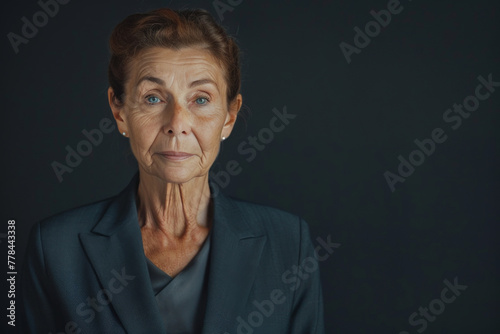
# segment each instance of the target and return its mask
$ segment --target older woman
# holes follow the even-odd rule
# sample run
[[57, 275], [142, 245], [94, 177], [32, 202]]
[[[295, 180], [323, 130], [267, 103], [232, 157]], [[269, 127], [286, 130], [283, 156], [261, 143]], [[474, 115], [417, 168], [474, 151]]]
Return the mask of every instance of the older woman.
[[31, 333], [242, 333], [323, 333], [323, 314], [317, 255], [312, 246], [306, 223], [296, 216], [271, 208], [235, 200], [213, 193], [208, 173], [219, 152], [220, 143], [231, 135], [241, 104], [238, 46], [205, 10], [160, 10], [129, 16], [115, 28], [110, 39], [111, 57], [109, 68], [109, 103], [120, 133], [129, 140], [132, 151], [138, 162], [138, 173], [118, 196], [56, 215], [34, 226], [31, 233], [23, 277], [24, 331]]

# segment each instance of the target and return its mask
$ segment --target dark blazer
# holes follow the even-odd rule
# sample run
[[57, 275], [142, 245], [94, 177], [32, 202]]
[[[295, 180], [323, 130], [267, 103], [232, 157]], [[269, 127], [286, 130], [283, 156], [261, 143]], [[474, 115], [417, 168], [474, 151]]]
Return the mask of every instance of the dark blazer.
[[[162, 320], [152, 289], [144, 253], [135, 202], [138, 179], [137, 174], [127, 188], [115, 197], [62, 213], [36, 224], [31, 230], [22, 279], [23, 316], [24, 333], [166, 333], [166, 327]], [[319, 272], [314, 264], [315, 254], [306, 223], [298, 217], [276, 209], [235, 200], [218, 194], [214, 198], [214, 221], [212, 229], [208, 272], [207, 301], [202, 334], [270, 333], [324, 334], [322, 295]]]

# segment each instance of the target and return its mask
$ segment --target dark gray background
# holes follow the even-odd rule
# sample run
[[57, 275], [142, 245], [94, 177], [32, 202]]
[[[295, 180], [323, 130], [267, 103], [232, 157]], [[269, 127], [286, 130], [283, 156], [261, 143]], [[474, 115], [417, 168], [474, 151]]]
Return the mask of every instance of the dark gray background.
[[[354, 26], [362, 28], [372, 19], [369, 11], [385, 9], [388, 1], [245, 1], [224, 13], [222, 24], [237, 38], [242, 49], [244, 110], [235, 132], [224, 144], [214, 170], [223, 169], [227, 160], [238, 160], [243, 169], [224, 190], [226, 194], [276, 207], [301, 215], [309, 223], [313, 239], [328, 237], [342, 245], [321, 265], [327, 333], [417, 333], [421, 326], [410, 326], [408, 316], [441, 295], [445, 279], [469, 286], [426, 328], [425, 333], [499, 333], [498, 196], [500, 87], [455, 131], [442, 118], [444, 111], [473, 93], [480, 75], [500, 82], [500, 4], [496, 1], [458, 1], [402, 0], [403, 9], [348, 65], [338, 45], [343, 41], [353, 45]], [[20, 269], [29, 228], [38, 220], [61, 211], [117, 194], [127, 183], [137, 168], [126, 141], [117, 131], [104, 135], [103, 141], [60, 183], [50, 165], [54, 161], [64, 162], [67, 144], [73, 148], [84, 138], [81, 131], [97, 128], [101, 118], [112, 118], [107, 102], [108, 37], [116, 24], [129, 14], [167, 6], [174, 8], [201, 7], [216, 15], [212, 1], [147, 1], [117, 0], [105, 2], [70, 1], [15, 54], [6, 36], [10, 32], [21, 34], [22, 16], [30, 17], [41, 9], [35, 0], [9, 1], [2, 6], [2, 74], [3, 85], [1, 135], [3, 157], [2, 233], [6, 233], [7, 219], [17, 220], [17, 265]], [[397, 174], [398, 155], [406, 157], [416, 148], [413, 140], [429, 138], [433, 128], [442, 128], [448, 137], [404, 183], [397, 183], [395, 192], [391, 192], [382, 174], [387, 170]], [[239, 144], [269, 125], [273, 108], [284, 109], [298, 116], [250, 162], [236, 150]], [[1, 238], [1, 258], [7, 258], [6, 238]], [[6, 260], [2, 260], [2, 272], [6, 272]]]

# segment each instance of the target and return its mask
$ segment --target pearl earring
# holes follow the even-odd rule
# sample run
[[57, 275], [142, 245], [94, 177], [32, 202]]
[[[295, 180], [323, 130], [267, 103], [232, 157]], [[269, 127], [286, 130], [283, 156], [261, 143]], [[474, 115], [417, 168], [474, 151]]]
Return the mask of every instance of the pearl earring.
[[222, 137], [223, 142], [226, 138], [227, 137]]
[[126, 132], [123, 132], [122, 135], [125, 136], [126, 136]]

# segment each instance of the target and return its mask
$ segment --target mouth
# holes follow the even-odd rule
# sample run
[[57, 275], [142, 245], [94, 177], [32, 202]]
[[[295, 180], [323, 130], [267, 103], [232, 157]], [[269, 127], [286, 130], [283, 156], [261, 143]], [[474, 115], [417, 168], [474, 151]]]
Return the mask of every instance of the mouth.
[[158, 152], [157, 154], [164, 158], [168, 160], [175, 161], [180, 161], [185, 160], [193, 156], [193, 154], [185, 153], [187, 152], [168, 151], [165, 151], [163, 152]]

